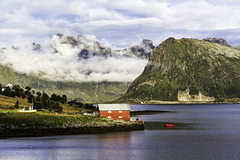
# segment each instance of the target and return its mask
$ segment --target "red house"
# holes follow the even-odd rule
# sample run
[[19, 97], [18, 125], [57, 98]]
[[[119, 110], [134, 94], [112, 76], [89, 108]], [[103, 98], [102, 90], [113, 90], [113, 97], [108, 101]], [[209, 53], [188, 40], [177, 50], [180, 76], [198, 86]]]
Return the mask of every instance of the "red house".
[[119, 119], [127, 121], [130, 121], [130, 108], [129, 104], [98, 104], [98, 106], [101, 118], [102, 117], [104, 117], [112, 119]]

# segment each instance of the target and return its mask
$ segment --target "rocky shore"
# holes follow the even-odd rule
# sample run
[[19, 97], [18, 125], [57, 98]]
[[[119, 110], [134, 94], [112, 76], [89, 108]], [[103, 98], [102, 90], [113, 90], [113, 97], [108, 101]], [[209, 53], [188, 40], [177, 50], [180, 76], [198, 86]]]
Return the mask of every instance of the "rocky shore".
[[45, 136], [60, 135], [81, 134], [89, 134], [104, 133], [111, 132], [128, 131], [139, 130], [143, 130], [145, 129], [144, 122], [142, 121], [135, 121], [129, 122], [114, 120], [109, 120], [105, 122], [88, 122], [86, 123], [78, 121], [71, 122], [71, 121], [66, 122], [59, 126], [46, 126], [38, 127], [33, 125], [31, 126], [25, 126], [27, 127], [12, 125], [5, 125], [0, 123], [0, 138], [17, 137], [39, 136]]

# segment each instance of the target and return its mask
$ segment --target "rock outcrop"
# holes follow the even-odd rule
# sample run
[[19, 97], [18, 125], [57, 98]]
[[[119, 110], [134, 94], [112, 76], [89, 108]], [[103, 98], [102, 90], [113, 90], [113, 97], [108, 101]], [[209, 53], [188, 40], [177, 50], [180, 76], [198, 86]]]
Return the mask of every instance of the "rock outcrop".
[[210, 42], [215, 43], [226, 46], [227, 47], [231, 47], [231, 45], [229, 45], [225, 39], [221, 38], [206, 38], [202, 40]]

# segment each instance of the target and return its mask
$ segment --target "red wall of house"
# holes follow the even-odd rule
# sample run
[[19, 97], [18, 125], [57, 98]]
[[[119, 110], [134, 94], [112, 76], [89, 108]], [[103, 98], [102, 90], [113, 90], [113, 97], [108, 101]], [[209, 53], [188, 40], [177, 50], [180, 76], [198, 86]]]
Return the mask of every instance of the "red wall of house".
[[[121, 113], [118, 111], [111, 111], [111, 113], [108, 113], [108, 111], [100, 111], [100, 115], [101, 117], [105, 117], [108, 118], [108, 116], [111, 116], [111, 119], [121, 119], [126, 121], [130, 121], [130, 111], [122, 111], [122, 113]], [[119, 116], [122, 116], [122, 118], [119, 118]]]

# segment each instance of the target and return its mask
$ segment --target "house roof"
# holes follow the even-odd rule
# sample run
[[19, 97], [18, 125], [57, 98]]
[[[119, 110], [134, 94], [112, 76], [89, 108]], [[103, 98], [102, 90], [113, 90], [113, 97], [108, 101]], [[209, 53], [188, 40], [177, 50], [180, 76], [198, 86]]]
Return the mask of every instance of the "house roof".
[[120, 111], [126, 110], [130, 110], [130, 105], [128, 104], [98, 104], [99, 110], [100, 111], [115, 111], [122, 110]]
[[13, 84], [10, 83], [5, 86], [7, 87], [11, 87], [9, 88], [13, 87]]

